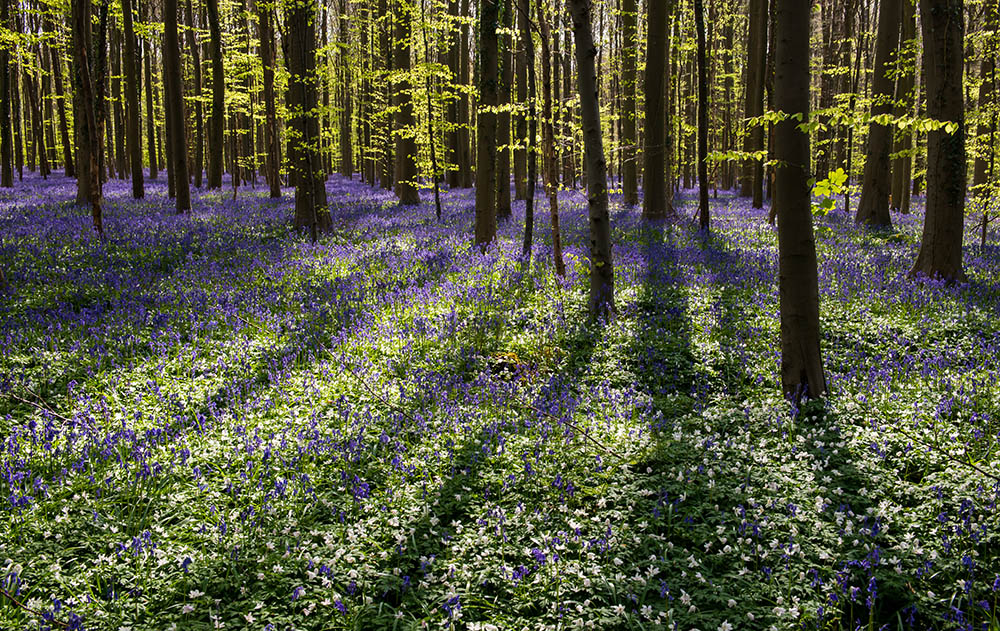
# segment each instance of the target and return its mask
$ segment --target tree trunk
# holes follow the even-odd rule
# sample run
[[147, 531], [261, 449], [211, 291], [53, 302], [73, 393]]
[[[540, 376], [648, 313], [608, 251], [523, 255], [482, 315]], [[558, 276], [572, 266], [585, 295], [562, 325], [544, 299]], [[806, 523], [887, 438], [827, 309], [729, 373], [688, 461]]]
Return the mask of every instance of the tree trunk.
[[164, 0], [164, 47], [165, 109], [168, 122], [168, 134], [170, 145], [173, 177], [175, 190], [176, 209], [179, 214], [191, 209], [187, 161], [187, 149], [180, 53], [177, 26], [177, 0]]
[[266, 120], [265, 125], [265, 168], [270, 198], [281, 198], [279, 165], [281, 160], [281, 152], [278, 129], [275, 92], [274, 87], [274, 74], [276, 59], [273, 28], [271, 18], [271, 6], [263, 2], [257, 2], [260, 48], [263, 64], [263, 94]]
[[921, 274], [954, 282], [964, 281], [966, 277], [962, 265], [962, 250], [966, 185], [966, 154], [964, 138], [963, 61], [963, 0], [921, 0], [920, 5], [925, 58], [924, 63], [927, 116], [935, 120], [951, 124], [955, 127], [950, 131], [944, 128], [930, 131], [927, 136], [926, 212], [920, 250], [911, 274]]
[[143, 169], [140, 124], [139, 97], [139, 78], [136, 63], [136, 47], [131, 0], [122, 0], [123, 22], [123, 68], [125, 76], [126, 124], [126, 143], [132, 182], [132, 195], [136, 200], [144, 197]]
[[122, 54], [122, 40], [117, 24], [112, 31], [112, 89], [114, 104], [114, 141], [115, 168], [118, 179], [124, 179], [126, 170], [125, 129], [123, 105], [122, 70], [121, 60]]
[[[765, 75], [767, 52], [767, 28], [769, 11], [768, 0], [750, 0], [749, 16], [747, 80], [745, 91], [745, 116], [749, 119], [762, 116], [764, 109]], [[752, 197], [752, 206], [759, 209], [763, 207], [763, 178], [764, 170], [762, 160], [749, 158], [744, 161], [741, 180], [741, 197]], [[764, 122], [757, 122], [747, 130], [744, 140], [744, 151], [748, 153], [760, 152], [764, 150]]]
[[212, 105], [209, 117], [209, 141], [208, 174], [207, 188], [212, 189], [222, 188], [224, 139], [225, 93], [225, 81], [223, 63], [221, 35], [218, 8], [218, 0], [207, 0], [207, 6], [210, 40], [209, 52], [212, 75]]
[[103, 237], [102, 200], [101, 183], [98, 160], [100, 141], [99, 130], [95, 113], [96, 95], [91, 75], [89, 48], [91, 24], [91, 3], [78, 0], [72, 3], [74, 48], [80, 107], [77, 111], [77, 116], [81, 119], [77, 138], [80, 173], [80, 177], [87, 179], [85, 191], [92, 210], [92, 218], [94, 230]]
[[350, 88], [352, 71], [349, 65], [350, 57], [347, 53], [350, 45], [348, 24], [351, 18], [348, 14], [349, 7], [346, 0], [341, 0], [339, 15], [338, 26], [340, 32], [341, 54], [342, 97], [341, 102], [342, 106], [340, 132], [340, 174], [348, 178], [352, 178], [354, 158], [351, 131], [351, 126], [353, 115], [352, 108], [353, 102]]
[[[800, 121], [786, 118], [775, 125], [775, 156], [777, 160], [775, 189], [779, 250], [780, 333], [781, 341], [781, 377], [783, 393], [795, 401], [823, 396], [827, 391], [820, 347], [818, 280], [816, 251], [813, 233], [809, 180], [810, 162], [809, 136], [799, 128]], [[777, 0], [774, 99], [777, 110], [789, 115], [801, 115], [801, 122], [807, 122], [809, 113], [810, 59], [810, 3], [799, 0]]]
[[597, 51], [593, 38], [591, 23], [591, 0], [568, 0], [572, 21], [576, 52], [578, 87], [584, 136], [589, 215], [590, 241], [590, 284], [589, 311], [592, 319], [610, 319], [614, 313], [614, 279], [607, 185], [607, 168], [604, 154], [600, 114], [598, 83], [595, 66]]
[[[6, 46], [0, 46], [0, 163], [0, 187], [13, 188], [12, 150], [10, 82], [10, 57]], [[0, 27], [7, 28], [10, 20], [9, 4], [11, 0], [0, 0]]]
[[[470, 188], [474, 184], [472, 167], [471, 138], [472, 118], [469, 93], [463, 93], [459, 101], [459, 114], [460, 126], [458, 130], [458, 143], [459, 147], [458, 162], [461, 188]], [[462, 23], [461, 30], [459, 58], [460, 74], [460, 82], [462, 86], [471, 86], [470, 68], [469, 63], [471, 48], [469, 27]], [[461, 7], [461, 16], [470, 16], [470, 0], [462, 0]]]
[[186, 12], [186, 19], [189, 27], [187, 31], [187, 43], [192, 55], [193, 75], [193, 88], [195, 99], [195, 133], [194, 172], [194, 184], [195, 188], [201, 188], [204, 165], [204, 138], [203, 107], [201, 99], [202, 85], [200, 52], [200, 46], [195, 37], [195, 26], [191, 0], [186, 0], [185, 8]]
[[510, 147], [511, 141], [511, 117], [509, 107], [511, 102], [513, 74], [512, 38], [510, 34], [513, 29], [511, 0], [502, 0], [502, 15], [504, 31], [502, 35], [503, 49], [500, 59], [503, 65], [499, 85], [499, 100], [501, 108], [497, 115], [497, 146], [498, 150], [496, 166], [497, 218], [503, 220], [511, 217], [510, 173], [511, 167]]
[[286, 37], [284, 43], [285, 60], [290, 74], [287, 91], [290, 144], [289, 160], [295, 186], [295, 227], [300, 230], [308, 228], [313, 241], [318, 240], [318, 233], [331, 229], [331, 217], [327, 205], [324, 170], [319, 140], [320, 127], [319, 123], [316, 60], [316, 4], [289, 0], [285, 5]]
[[667, 120], [666, 93], [667, 89], [666, 70], [668, 66], [668, 21], [673, 9], [673, 0], [665, 0], [661, 2], [647, 1], [648, 28], [645, 77], [645, 125], [643, 217], [649, 220], [658, 221], [674, 214], [666, 177], [666, 163], [670, 158], [666, 152]]
[[[156, 180], [158, 173], [158, 165], [156, 145], [155, 114], [153, 95], [152, 48], [150, 41], [145, 41], [144, 69], [145, 77], [146, 129], [148, 153], [150, 168], [150, 178]], [[147, 9], [150, 11], [149, 19], [151, 19], [151, 9]]]
[[703, 0], [694, 0], [697, 44], [698, 88], [698, 158], [699, 200], [699, 228], [706, 231], [710, 228], [709, 189], [707, 166], [708, 162], [708, 88], [704, 15]]
[[[916, 59], [912, 50], [916, 45], [915, 0], [902, 0], [902, 8], [900, 73], [897, 78], [895, 115], [900, 118], [913, 114]], [[894, 153], [902, 154], [893, 161], [891, 204], [892, 208], [904, 214], [910, 214], [910, 197], [909, 184], [912, 168], [912, 144], [913, 131], [908, 127], [899, 132], [895, 145]]]
[[[62, 60], [56, 49], [55, 45], [50, 43], [48, 49], [53, 76], [53, 85], [57, 101], [57, 106], [59, 118], [60, 134], [63, 152], [63, 160], [64, 172], [67, 177], [74, 177], [75, 173], [73, 155], [73, 145], [70, 141], [69, 134], [69, 128], [66, 113], [64, 89], [63, 88]], [[50, 17], [45, 17], [43, 23], [47, 32], [51, 33], [54, 29]], [[9, 114], [6, 118], [0, 117], [9, 121]], [[0, 0], [5, 2], [10, 0]]]
[[[529, 142], [527, 136], [527, 125], [526, 110], [534, 108], [534, 103], [527, 103], [528, 95], [528, 64], [534, 64], [534, 57], [528, 58], [527, 54], [528, 49], [523, 41], [523, 24], [528, 14], [527, 8], [519, 8], [517, 12], [517, 23], [522, 35], [521, 46], [514, 46], [515, 64], [516, 96], [517, 103], [514, 132], [516, 149], [514, 151], [513, 166], [515, 193], [515, 200], [527, 200], [529, 196], [527, 182], [527, 153], [526, 144], [534, 145], [534, 138]], [[516, 0], [515, 4], [520, 7], [522, 0]], [[534, 182], [531, 187], [534, 191]], [[533, 52], [533, 40], [531, 46]]]
[[497, 228], [496, 205], [496, 190], [497, 118], [495, 111], [499, 103], [498, 76], [498, 44], [499, 0], [482, 0], [479, 17], [480, 33], [480, 102], [477, 114], [477, 156], [475, 208], [475, 243], [483, 248], [494, 240]]
[[[622, 50], [622, 66], [623, 94], [621, 115], [622, 119], [622, 167], [623, 203], [627, 206], [635, 206], [639, 203], [638, 190], [638, 181], [636, 113], [636, 63], [639, 47], [636, 25], [637, 19], [637, 0], [622, 0], [622, 24], [624, 43]], [[664, 126], [665, 124], [666, 109], [664, 106]]]
[[[890, 175], [890, 157], [892, 141], [892, 126], [881, 124], [873, 120], [869, 126], [868, 146], [862, 185], [862, 190], [855, 219], [857, 223], [876, 228], [891, 228], [890, 205], [891, 180]], [[874, 71], [872, 83], [871, 117], [893, 114], [894, 80], [891, 73], [898, 48], [901, 0], [881, 0], [879, 7], [879, 17]]]
[[396, 105], [395, 126], [395, 148], [394, 189], [401, 205], [408, 206], [420, 204], [418, 183], [417, 156], [416, 132], [410, 80], [411, 44], [411, 6], [408, 0], [397, 0], [396, 9], [394, 13], [393, 64], [397, 79], [394, 88]]
[[996, 38], [1000, 29], [1000, 8], [998, 0], [986, 0], [986, 31], [993, 33], [984, 44], [983, 60], [980, 69], [981, 82], [978, 97], [978, 105], [981, 112], [987, 115], [981, 115], [976, 134], [978, 148], [974, 165], [973, 190], [978, 198], [982, 200], [988, 197], [990, 192], [987, 186], [989, 169], [995, 150], [992, 140], [995, 134], [997, 115], [997, 108], [995, 88], [996, 68]]
[[538, 17], [540, 29], [543, 93], [542, 137], [544, 162], [544, 182], [549, 203], [553, 250], [554, 267], [557, 275], [561, 277], [565, 276], [565, 267], [562, 252], [557, 189], [556, 155], [554, 145], [553, 103], [556, 86], [553, 81], [550, 45], [552, 36], [544, 4], [539, 4]]
[[534, 42], [530, 27], [531, 5], [530, 0], [518, 0], [519, 10], [519, 20], [522, 44], [524, 48], [522, 56], [525, 61], [527, 81], [528, 117], [527, 156], [525, 189], [525, 227], [522, 251], [525, 256], [530, 256], [532, 246], [534, 226], [534, 207], [537, 161], [535, 142], [537, 130], [536, 100], [537, 92], [535, 68], [535, 59]]

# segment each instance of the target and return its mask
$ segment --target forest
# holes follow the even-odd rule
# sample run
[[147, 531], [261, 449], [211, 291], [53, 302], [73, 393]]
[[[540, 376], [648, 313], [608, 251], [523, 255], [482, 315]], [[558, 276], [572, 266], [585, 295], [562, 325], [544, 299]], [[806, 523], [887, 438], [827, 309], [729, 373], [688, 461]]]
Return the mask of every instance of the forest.
[[0, 630], [175, 631], [221, 629], [281, 631], [599, 629], [889, 631], [1000, 631], [1000, 178], [997, 172], [999, 0], [0, 0]]

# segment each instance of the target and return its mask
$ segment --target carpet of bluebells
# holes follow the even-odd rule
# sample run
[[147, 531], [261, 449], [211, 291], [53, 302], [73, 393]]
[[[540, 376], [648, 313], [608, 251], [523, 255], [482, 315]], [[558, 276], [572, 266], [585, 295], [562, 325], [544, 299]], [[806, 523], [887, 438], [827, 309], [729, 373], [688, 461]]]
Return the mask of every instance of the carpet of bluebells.
[[[568, 275], [555, 278], [543, 213], [531, 261], [520, 257], [523, 202], [486, 253], [472, 247], [473, 190], [445, 192], [442, 222], [435, 221], [432, 205], [400, 210], [388, 194], [339, 177], [328, 182], [335, 231], [314, 245], [291, 231], [290, 190], [277, 202], [256, 191], [195, 193], [190, 216], [175, 216], [162, 184], [149, 183], [145, 201], [130, 200], [128, 183], [107, 184], [106, 240], [96, 240], [70, 180], [31, 178], [0, 194], [0, 262], [9, 284], [0, 294], [0, 605], [1, 629], [169, 630], [500, 629], [1000, 629], [1000, 273], [1000, 246], [979, 247], [972, 212], [965, 260], [970, 282], [954, 287], [906, 276], [918, 248], [921, 204], [890, 233], [865, 233], [836, 210], [817, 222], [824, 352], [832, 394], [824, 407], [791, 408], [779, 393], [775, 230], [747, 201], [719, 192], [709, 236], [686, 223], [650, 227], [612, 196], [618, 317], [608, 325], [588, 324], [585, 197], [572, 190], [561, 195]], [[681, 193], [677, 205], [687, 217], [694, 211], [693, 195]]]

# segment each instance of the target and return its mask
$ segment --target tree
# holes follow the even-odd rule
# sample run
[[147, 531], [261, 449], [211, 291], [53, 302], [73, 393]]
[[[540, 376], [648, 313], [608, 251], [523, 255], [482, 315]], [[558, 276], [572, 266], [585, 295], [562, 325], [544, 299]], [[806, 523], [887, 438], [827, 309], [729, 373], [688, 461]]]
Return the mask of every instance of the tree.
[[924, 42], [924, 69], [927, 116], [946, 125], [927, 133], [926, 211], [920, 250], [911, 274], [920, 274], [960, 283], [966, 279], [962, 264], [962, 249], [966, 186], [966, 163], [963, 82], [964, 65], [963, 60], [963, 0], [921, 0], [920, 5], [922, 31]]
[[320, 149], [320, 130], [318, 100], [318, 75], [316, 69], [316, 4], [310, 0], [285, 0], [286, 36], [284, 40], [285, 58], [289, 75], [287, 94], [290, 169], [295, 187], [294, 227], [299, 230], [308, 229], [313, 242], [317, 241], [318, 233], [328, 231], [332, 225], [326, 197], [325, 176]]
[[668, 190], [668, 182], [666, 176], [667, 162], [670, 158], [666, 149], [667, 127], [666, 93], [668, 85], [665, 72], [668, 67], [668, 16], [673, 12], [673, 0], [665, 0], [661, 2], [647, 2], [648, 27], [645, 78], [645, 111], [644, 182], [643, 217], [649, 220], [661, 220], [674, 214]]
[[100, 144], [100, 135], [95, 110], [96, 100], [96, 91], [92, 80], [89, 51], [91, 20], [91, 4], [89, 0], [73, 0], [72, 5], [74, 52], [78, 85], [78, 115], [81, 119], [77, 136], [78, 148], [77, 152], [80, 171], [78, 182], [78, 196], [82, 193], [91, 205], [93, 226], [98, 235], [103, 236], [102, 195], [98, 155]]
[[979, 88], [978, 103], [980, 111], [989, 114], [981, 117], [976, 132], [979, 148], [976, 154], [974, 165], [973, 189], [977, 197], [982, 200], [990, 194], [988, 184], [990, 167], [993, 162], [994, 144], [997, 122], [997, 111], [995, 77], [996, 72], [997, 32], [1000, 27], [1000, 0], [987, 0], [985, 7], [986, 13], [986, 30], [989, 36], [985, 44], [980, 72], [981, 83]]
[[187, 45], [191, 52], [193, 72], [193, 80], [195, 120], [194, 183], [195, 188], [201, 188], [204, 165], [204, 138], [203, 105], [201, 97], [202, 85], [200, 46], [195, 37], [196, 26], [193, 13], [191, 0], [186, 0], [185, 5], [187, 28], [186, 32], [187, 38]]
[[623, 203], [627, 206], [634, 206], [638, 204], [638, 172], [636, 139], [637, 135], [636, 126], [636, 62], [639, 46], [636, 27], [637, 15], [637, 0], [622, 0], [622, 22], [623, 36], [625, 44], [622, 51], [622, 87], [623, 91], [622, 108], [622, 167]]
[[276, 59], [273, 28], [271, 18], [273, 6], [270, 2], [257, 1], [259, 36], [263, 75], [263, 94], [265, 109], [265, 175], [271, 198], [281, 198], [279, 165], [281, 161], [281, 148], [278, 130], [274, 85], [274, 74]]
[[415, 137], [415, 122], [409, 77], [411, 58], [411, 23], [410, 6], [408, 0], [397, 0], [397, 9], [394, 13], [393, 64], [397, 79], [394, 88], [396, 108], [395, 123], [395, 192], [401, 205], [416, 205], [420, 203], [417, 181], [418, 173], [416, 159], [417, 147]]
[[[9, 188], [13, 186], [12, 144], [11, 129], [10, 68], [9, 54], [5, 46], [0, 46], [0, 163], [0, 186]], [[7, 28], [10, 19], [9, 10], [9, 0], [0, 0], [0, 27]]]
[[526, 154], [525, 226], [522, 251], [524, 255], [529, 256], [532, 246], [534, 223], [534, 202], [537, 171], [537, 156], [535, 142], [537, 131], [537, 120], [536, 109], [537, 95], [534, 42], [530, 28], [531, 14], [531, 5], [530, 0], [518, 0], [520, 33], [523, 47], [523, 56], [526, 67], [527, 90], [526, 94], [528, 101], [528, 132]]
[[209, 53], [211, 67], [212, 85], [212, 103], [210, 113], [208, 138], [209, 142], [208, 177], [207, 188], [212, 189], [221, 188], [223, 172], [224, 117], [225, 109], [225, 83], [222, 50], [222, 42], [218, 8], [218, 0], [207, 0], [207, 10], [210, 40]]
[[588, 197], [590, 240], [590, 285], [589, 308], [591, 318], [610, 319], [614, 313], [614, 278], [607, 185], [607, 168], [605, 160], [601, 125], [598, 86], [595, 65], [597, 49], [593, 39], [591, 23], [592, 0], [568, 0], [572, 23], [576, 52], [578, 88], [584, 137]]
[[512, 38], [510, 34], [513, 28], [511, 0], [502, 0], [503, 38], [503, 51], [499, 59], [502, 59], [502, 72], [498, 72], [500, 110], [497, 115], [497, 141], [498, 149], [496, 165], [497, 207], [497, 219], [508, 219], [511, 215], [510, 174], [511, 170], [511, 120], [510, 107], [512, 96], [513, 71]]
[[[748, 40], [747, 44], [748, 62], [746, 67], [745, 116], [749, 119], [755, 119], [763, 115], [768, 36], [767, 31], [769, 11], [768, 0], [750, 0]], [[763, 163], [756, 158], [748, 157], [744, 162], [741, 180], [741, 197], [752, 197], [752, 206], [759, 209], [763, 207]], [[762, 122], [750, 122], [744, 138], [744, 151], [749, 154], [764, 151], [764, 128]]]
[[170, 144], [175, 191], [176, 209], [179, 214], [191, 209], [187, 161], [186, 127], [181, 76], [181, 65], [177, 25], [177, 0], [164, 0], [164, 58], [165, 96], [168, 136]]
[[496, 130], [496, 109], [499, 103], [498, 74], [498, 42], [499, 0], [482, 0], [479, 15], [480, 37], [480, 105], [477, 112], [477, 155], [475, 209], [475, 243], [483, 248], [493, 240], [497, 229], [496, 206], [496, 155], [497, 151]]
[[708, 87], [706, 53], [706, 43], [703, 0], [694, 0], [697, 41], [698, 91], [698, 168], [699, 190], [699, 226], [701, 230], [709, 230], [710, 220], [707, 165], [708, 161]]
[[137, 199], [144, 198], [143, 168], [140, 123], [139, 96], [139, 79], [136, 61], [136, 42], [133, 24], [132, 5], [131, 0], [122, 0], [124, 40], [123, 68], [125, 76], [125, 92], [126, 142], [132, 182], [132, 196]]
[[890, 205], [891, 182], [890, 177], [890, 153], [892, 142], [892, 126], [878, 121], [876, 117], [890, 115], [893, 111], [894, 78], [892, 73], [895, 55], [898, 49], [901, 0], [882, 0], [879, 5], [878, 31], [876, 41], [875, 68], [872, 81], [872, 99], [871, 114], [873, 118], [869, 127], [868, 148], [862, 183], [862, 190], [855, 219], [857, 223], [877, 228], [891, 228]]
[[544, 173], [543, 178], [549, 204], [553, 249], [553, 261], [556, 274], [561, 277], [565, 275], [565, 267], [562, 252], [557, 185], [556, 157], [554, 145], [553, 102], [558, 87], [552, 78], [552, 56], [550, 44], [552, 36], [545, 5], [539, 5], [538, 18], [540, 30], [542, 68], [543, 100], [542, 129], [542, 148], [544, 163], [543, 169]]
[[[902, 18], [900, 36], [901, 41], [899, 71], [897, 78], [895, 114], [897, 118], [902, 118], [913, 113], [916, 62], [915, 58], [916, 43], [915, 0], [902, 0]], [[905, 214], [910, 213], [910, 183], [912, 171], [912, 148], [913, 132], [910, 127], [905, 127], [897, 136], [893, 152], [898, 155], [893, 161], [892, 176], [891, 208]]]
[[818, 275], [809, 183], [810, 157], [809, 136], [799, 125], [807, 122], [809, 113], [810, 59], [809, 49], [811, 10], [810, 3], [799, 0], [776, 0], [776, 35], [774, 99], [776, 109], [783, 117], [775, 127], [775, 157], [777, 161], [774, 203], [777, 207], [779, 262], [781, 377], [783, 393], [794, 400], [822, 397], [827, 391], [820, 346]]

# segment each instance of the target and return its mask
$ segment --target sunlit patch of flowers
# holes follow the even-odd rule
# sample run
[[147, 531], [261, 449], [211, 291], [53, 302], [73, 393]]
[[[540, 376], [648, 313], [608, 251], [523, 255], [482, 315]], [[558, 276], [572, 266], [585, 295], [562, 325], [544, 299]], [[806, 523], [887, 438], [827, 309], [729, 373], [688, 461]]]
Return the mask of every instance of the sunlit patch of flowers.
[[836, 210], [818, 221], [824, 348], [833, 393], [826, 406], [791, 410], [778, 392], [776, 241], [765, 215], [722, 193], [713, 204], [713, 233], [706, 237], [685, 224], [648, 228], [633, 210], [617, 207], [613, 217], [618, 317], [604, 328], [585, 322], [587, 221], [580, 194], [561, 195], [568, 277], [553, 277], [547, 229], [540, 220], [531, 261], [520, 257], [521, 208], [486, 253], [471, 247], [472, 191], [447, 192], [442, 224], [429, 205], [403, 211], [384, 193], [338, 177], [328, 183], [335, 230], [315, 246], [290, 232], [290, 201], [271, 202], [256, 192], [196, 195], [191, 217], [177, 217], [158, 184], [137, 204], [123, 182], [109, 182], [105, 241], [92, 239], [85, 210], [73, 207], [70, 181], [29, 179], [0, 198], [0, 261], [11, 285], [0, 299], [0, 587], [0, 628], [171, 629], [523, 628], [804, 629], [996, 629], [1000, 573], [997, 502], [1000, 458], [997, 249], [966, 248], [970, 284], [955, 287], [908, 278], [920, 217], [896, 217], [900, 232], [888, 238], [859, 231]]

